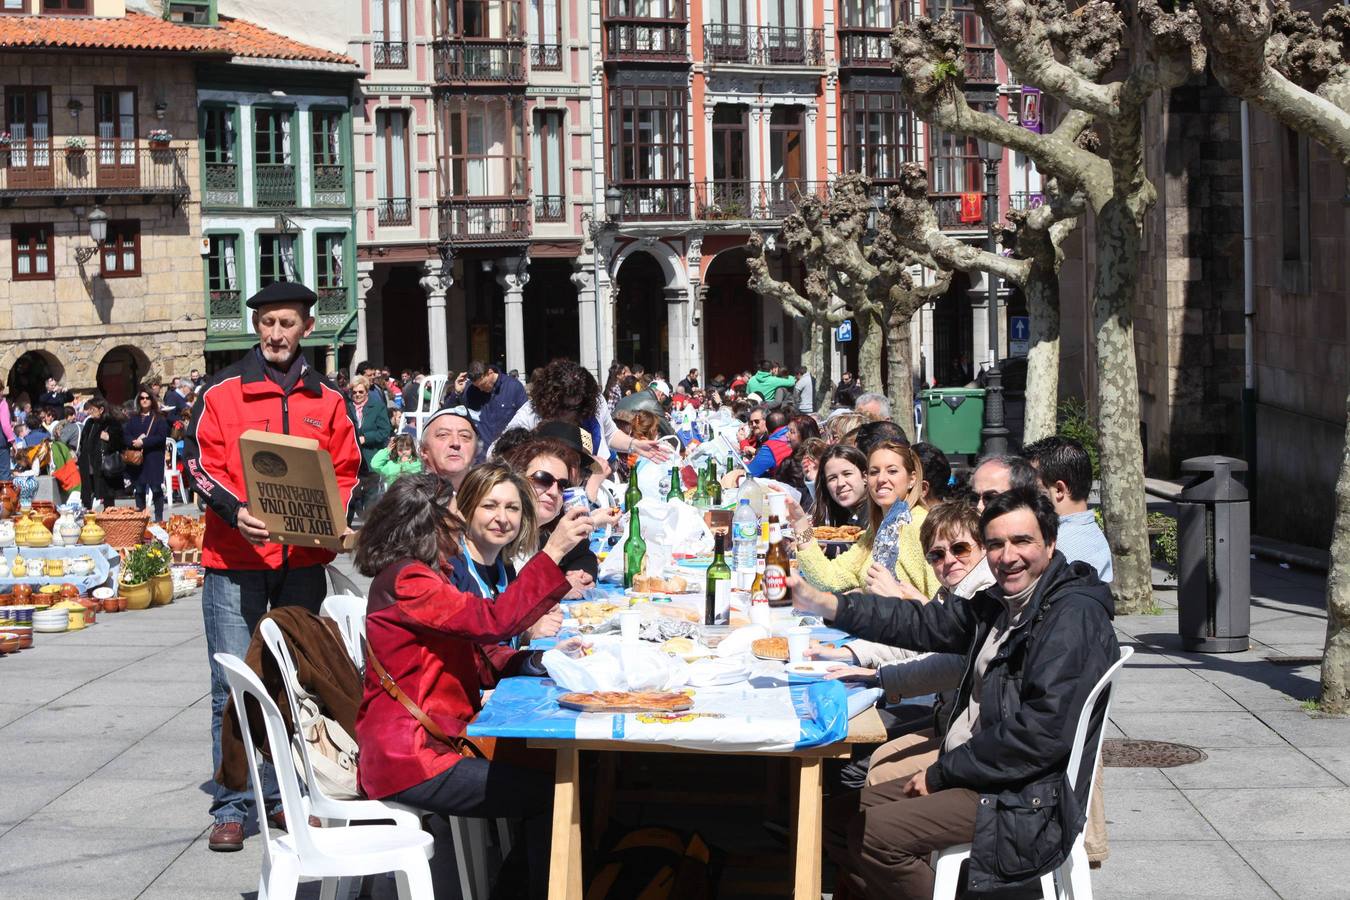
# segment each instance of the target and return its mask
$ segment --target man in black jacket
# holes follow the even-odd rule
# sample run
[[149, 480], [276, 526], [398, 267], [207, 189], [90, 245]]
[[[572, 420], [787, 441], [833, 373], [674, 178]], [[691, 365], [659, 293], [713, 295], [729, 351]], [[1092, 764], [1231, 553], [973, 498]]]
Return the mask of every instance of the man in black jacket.
[[[1017, 489], [992, 497], [981, 516], [981, 531], [996, 585], [968, 600], [953, 596], [945, 603], [922, 604], [880, 596], [826, 594], [795, 578], [789, 581], [796, 609], [833, 620], [835, 626], [866, 639], [917, 650], [965, 653], [966, 666], [937, 762], [908, 780], [871, 785], [861, 796], [861, 810], [849, 828], [849, 877], [867, 898], [929, 898], [933, 891], [929, 854], [957, 844], [972, 843], [968, 885], [973, 894], [1027, 886], [1063, 861], [1082, 825], [1094, 759], [1087, 758], [1070, 791], [1065, 772], [1078, 717], [1091, 689], [1120, 655], [1112, 625], [1112, 595], [1088, 564], [1067, 562], [1055, 549], [1058, 519], [1052, 504], [1040, 493]], [[1104, 725], [1096, 721], [1089, 739]]]

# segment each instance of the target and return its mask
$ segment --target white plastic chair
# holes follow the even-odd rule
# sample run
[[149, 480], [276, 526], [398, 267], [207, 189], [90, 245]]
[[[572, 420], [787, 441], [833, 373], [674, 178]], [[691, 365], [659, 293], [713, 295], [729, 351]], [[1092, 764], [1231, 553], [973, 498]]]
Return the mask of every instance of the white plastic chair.
[[441, 400], [449, 377], [443, 374], [427, 376], [417, 394], [418, 401], [416, 408], [412, 412], [404, 410], [404, 418], [411, 421], [415, 430], [415, 436], [419, 441], [426, 422], [434, 412], [440, 408]]
[[[1119, 658], [1100, 679], [1086, 699], [1079, 716], [1067, 769], [1068, 788], [1073, 789], [1079, 774], [1094, 710], [1100, 695], [1106, 693], [1101, 713], [1101, 726], [1092, 750], [1095, 765], [1086, 774], [1090, 785], [1084, 809], [1090, 809], [1094, 784], [1095, 769], [1100, 763], [1100, 753], [1109, 715], [1112, 682], [1134, 650], [1129, 647], [1122, 647]], [[1093, 900], [1089, 863], [1084, 846], [1086, 826], [1076, 837], [1068, 856], [1059, 867], [1041, 877], [1043, 900]], [[940, 852], [936, 861], [933, 900], [954, 900], [959, 884], [961, 864], [970, 857], [971, 844], [952, 846]]]
[[164, 474], [164, 492], [169, 501], [173, 501], [175, 484], [178, 490], [181, 502], [185, 504], [189, 502], [186, 483], [183, 473], [178, 469], [178, 446], [176, 440], [170, 439], [166, 442], [169, 451]]
[[[456, 817], [447, 817], [454, 845], [462, 897], [466, 900], [473, 898], [486, 898], [489, 893], [489, 873], [486, 854], [488, 820]], [[321, 606], [321, 615], [336, 621], [351, 658], [359, 670], [364, 671], [365, 663], [363, 641], [366, 634], [366, 599], [347, 595], [333, 595], [326, 598]], [[509, 830], [505, 820], [498, 820], [500, 851], [504, 859], [510, 848]], [[393, 808], [404, 809], [420, 815], [420, 811], [394, 803], [388, 803]]]
[[362, 641], [365, 635], [366, 598], [347, 594], [328, 595], [321, 605], [320, 614], [336, 622], [350, 657], [356, 665], [359, 671], [364, 671], [365, 662]]
[[325, 568], [333, 594], [340, 595], [349, 595], [364, 598], [364, 594], [353, 580], [331, 564], [327, 564]]
[[408, 825], [369, 825], [316, 828], [309, 824], [309, 806], [303, 794], [281, 713], [255, 674], [240, 658], [219, 652], [213, 657], [227, 675], [241, 730], [258, 810], [265, 808], [258, 758], [252, 736], [245, 698], [251, 697], [261, 710], [289, 832], [273, 838], [266, 816], [258, 816], [264, 849], [257, 900], [281, 900], [295, 897], [300, 877], [323, 878], [322, 897], [333, 897], [339, 879], [394, 871], [400, 900], [435, 900], [428, 861], [433, 852], [431, 835]]

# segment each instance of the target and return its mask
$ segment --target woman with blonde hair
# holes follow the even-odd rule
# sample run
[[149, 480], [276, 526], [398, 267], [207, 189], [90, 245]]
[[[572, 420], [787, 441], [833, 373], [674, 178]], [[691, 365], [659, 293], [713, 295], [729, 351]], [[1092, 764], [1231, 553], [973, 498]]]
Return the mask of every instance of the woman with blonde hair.
[[851, 411], [843, 411], [831, 415], [826, 421], [824, 427], [824, 433], [828, 441], [832, 444], [845, 443], [847, 438], [867, 421], [862, 415]]
[[921, 505], [922, 467], [911, 448], [893, 441], [883, 441], [873, 447], [867, 459], [866, 483], [871, 505], [868, 525], [853, 548], [833, 559], [828, 559], [815, 540], [811, 520], [800, 512], [793, 523], [797, 534], [798, 560], [802, 577], [823, 590], [846, 591], [861, 588], [873, 593], [923, 600], [932, 598], [940, 586], [925, 557], [918, 534], [928, 511]]

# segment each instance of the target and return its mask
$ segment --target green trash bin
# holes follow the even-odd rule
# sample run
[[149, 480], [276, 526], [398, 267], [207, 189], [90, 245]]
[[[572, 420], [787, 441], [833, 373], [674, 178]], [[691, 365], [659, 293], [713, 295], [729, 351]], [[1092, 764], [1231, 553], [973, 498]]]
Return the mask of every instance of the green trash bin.
[[986, 390], [981, 388], [935, 388], [922, 391], [920, 396], [925, 413], [924, 439], [947, 454], [976, 454], [980, 452]]

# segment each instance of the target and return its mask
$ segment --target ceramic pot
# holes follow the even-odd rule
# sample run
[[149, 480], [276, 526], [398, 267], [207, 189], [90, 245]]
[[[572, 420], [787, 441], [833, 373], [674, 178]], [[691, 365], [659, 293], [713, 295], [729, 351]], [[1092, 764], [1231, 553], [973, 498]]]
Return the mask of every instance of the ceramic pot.
[[127, 597], [119, 595], [113, 599], [115, 599], [117, 604], [117, 611], [122, 612], [127, 611], [129, 607]]
[[59, 517], [59, 515], [54, 503], [50, 501], [34, 501], [32, 504], [32, 510], [39, 518], [46, 531], [51, 532]]
[[150, 582], [142, 582], [134, 585], [122, 583], [120, 587], [120, 596], [126, 599], [127, 610], [143, 610], [150, 607], [152, 600], [152, 594]]
[[[21, 555], [16, 555], [11, 565], [10, 577], [16, 579], [28, 577], [28, 569], [27, 562]], [[16, 585], [13, 593], [18, 596], [20, 587], [27, 588], [31, 595], [31, 587], [24, 585]]]
[[15, 546], [16, 542], [15, 522], [11, 518], [0, 519], [0, 547]]
[[58, 519], [54, 537], [59, 534], [61, 545], [66, 546], [75, 546], [79, 540], [81, 527], [72, 510], [67, 509]]
[[117, 597], [111, 597], [103, 600], [101, 604], [102, 609], [105, 614], [111, 614], [119, 611], [119, 603]]
[[7, 557], [0, 555], [0, 579], [8, 579], [10, 576], [10, 565]]
[[173, 582], [171, 573], [163, 573], [151, 577], [149, 582], [152, 595], [152, 605], [157, 606], [167, 605], [173, 601]]
[[13, 481], [0, 481], [0, 514], [7, 518], [13, 516], [17, 512], [19, 503], [19, 493]]
[[104, 542], [106, 535], [104, 529], [91, 517], [86, 517], [85, 523], [80, 532], [79, 539], [80, 543], [86, 545], [98, 545]]

